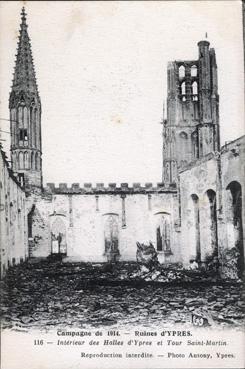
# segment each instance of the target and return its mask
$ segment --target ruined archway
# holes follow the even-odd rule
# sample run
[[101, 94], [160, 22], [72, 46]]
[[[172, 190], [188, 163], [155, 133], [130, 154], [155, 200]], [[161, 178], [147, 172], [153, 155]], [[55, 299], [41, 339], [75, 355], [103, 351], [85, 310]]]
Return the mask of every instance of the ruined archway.
[[241, 185], [238, 181], [233, 181], [226, 187], [227, 215], [226, 213], [227, 221], [228, 243], [230, 249], [234, 247], [236, 248], [239, 254], [238, 259], [238, 272], [240, 276], [244, 271], [244, 256], [243, 233], [242, 210], [242, 190]]
[[67, 249], [66, 230], [66, 226], [65, 222], [62, 217], [63, 216], [56, 216], [51, 225], [51, 252], [52, 254], [56, 254], [67, 255]]

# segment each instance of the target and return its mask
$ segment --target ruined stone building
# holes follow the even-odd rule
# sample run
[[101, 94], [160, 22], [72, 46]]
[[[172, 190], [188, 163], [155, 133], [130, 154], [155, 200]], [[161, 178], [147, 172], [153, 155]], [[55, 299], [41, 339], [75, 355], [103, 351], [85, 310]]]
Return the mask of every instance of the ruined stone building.
[[1, 149], [0, 158], [0, 170], [1, 174], [0, 191], [0, 234], [1, 256], [1, 275], [5, 273], [9, 266], [24, 261], [28, 256], [27, 214], [26, 205], [26, 195], [24, 189], [23, 189], [9, 166], [5, 153]]
[[[170, 62], [167, 69], [168, 77], [167, 118], [163, 124], [163, 155], [162, 182], [156, 185], [135, 183], [132, 187], [125, 183], [118, 185], [112, 182], [107, 186], [99, 182], [94, 188], [89, 182], [81, 186], [77, 183], [69, 187], [63, 182], [57, 188], [50, 182], [44, 189], [42, 180], [41, 105], [35, 74], [29, 36], [27, 31], [26, 16], [23, 9], [16, 63], [12, 88], [9, 99], [11, 139], [11, 151], [12, 169], [18, 181], [10, 177], [18, 190], [8, 193], [9, 171], [5, 169], [1, 182], [1, 227], [7, 230], [9, 204], [22, 201], [21, 211], [25, 216], [22, 229], [23, 238], [16, 237], [11, 246], [5, 242], [5, 253], [6, 257], [2, 258], [2, 266], [5, 270], [11, 265], [29, 257], [46, 257], [53, 253], [62, 253], [67, 261], [72, 260], [89, 262], [123, 261], [136, 261], [136, 241], [147, 243], [151, 241], [158, 253], [160, 263], [181, 263], [186, 267], [192, 257], [202, 264], [219, 257], [222, 274], [227, 275], [230, 261], [237, 260], [237, 272], [234, 277], [241, 274], [244, 269], [244, 192], [244, 172], [245, 140], [244, 136], [220, 148], [219, 125], [219, 101], [215, 52], [207, 40], [198, 42], [198, 56], [196, 60], [185, 60]], [[4, 231], [1, 241], [10, 239], [12, 232]], [[23, 252], [15, 252], [17, 243], [22, 246]], [[14, 252], [6, 251], [10, 246]]]

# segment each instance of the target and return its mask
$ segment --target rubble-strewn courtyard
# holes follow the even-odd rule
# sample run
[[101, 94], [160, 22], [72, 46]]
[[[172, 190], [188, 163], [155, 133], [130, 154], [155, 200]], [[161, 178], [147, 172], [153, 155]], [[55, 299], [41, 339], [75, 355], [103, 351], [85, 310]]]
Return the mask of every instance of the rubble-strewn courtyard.
[[183, 277], [183, 273], [172, 270], [167, 270], [159, 276], [153, 273], [138, 273], [136, 263], [119, 263], [113, 266], [106, 264], [69, 263], [51, 260], [25, 262], [20, 265], [10, 268], [2, 282], [2, 328], [17, 329], [26, 329], [30, 328], [47, 329], [59, 327], [88, 328], [103, 326], [131, 327], [140, 325], [145, 327], [181, 325], [190, 327], [192, 314], [203, 312], [210, 318], [209, 323], [214, 326], [240, 328], [244, 323], [244, 311], [245, 305], [241, 282], [223, 282], [212, 277], [201, 279], [199, 274], [195, 274]]

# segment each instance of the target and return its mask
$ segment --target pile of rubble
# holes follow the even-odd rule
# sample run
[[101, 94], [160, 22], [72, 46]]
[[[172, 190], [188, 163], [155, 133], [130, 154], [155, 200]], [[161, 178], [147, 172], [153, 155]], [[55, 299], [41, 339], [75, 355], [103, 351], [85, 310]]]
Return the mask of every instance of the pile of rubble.
[[218, 276], [217, 270], [211, 269], [210, 270], [198, 269], [188, 270], [190, 269], [184, 269], [182, 265], [178, 263], [172, 264], [160, 264], [158, 260], [158, 256], [156, 251], [153, 245], [150, 242], [149, 245], [141, 243], [137, 243], [137, 254], [136, 252], [137, 265], [136, 270], [132, 273], [128, 272], [127, 276], [124, 275], [120, 278], [126, 278], [145, 281], [146, 282], [150, 282], [152, 281], [162, 283], [182, 284], [186, 283], [195, 282], [212, 282], [216, 283], [219, 279], [219, 274]]
[[244, 319], [243, 311], [245, 307], [241, 284], [232, 285], [207, 283], [202, 285], [190, 283], [183, 285], [179, 283], [173, 287], [171, 283], [155, 283], [155, 281], [181, 280], [186, 272], [180, 269], [175, 271], [168, 268], [156, 267], [147, 267], [139, 263], [98, 264], [82, 263], [65, 263], [61, 261], [45, 260], [34, 263], [30, 261], [9, 269], [2, 283], [2, 324], [3, 328], [25, 329], [36, 328], [45, 330], [60, 327], [71, 327], [82, 328], [104, 326], [130, 327], [141, 325], [148, 327], [180, 324], [186, 326], [191, 325], [191, 317], [197, 310], [204, 309], [219, 326], [242, 326]]

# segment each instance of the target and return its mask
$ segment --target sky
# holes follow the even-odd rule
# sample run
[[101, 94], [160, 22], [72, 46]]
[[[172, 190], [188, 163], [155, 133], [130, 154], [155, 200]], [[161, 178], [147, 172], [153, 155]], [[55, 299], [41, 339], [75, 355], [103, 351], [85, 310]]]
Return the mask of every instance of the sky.
[[[218, 67], [218, 78], [220, 101], [220, 119], [221, 143], [235, 139], [244, 133], [244, 99], [242, 19], [241, 2], [236, 0], [228, 1], [125, 1], [102, 2], [90, 1], [86, 2], [72, 1], [0, 1], [0, 119], [1, 129], [9, 132], [9, 122], [4, 120], [9, 118], [8, 103], [19, 31], [21, 7], [25, 5], [27, 16], [28, 30], [31, 41], [37, 79], [42, 105], [42, 128], [43, 172], [44, 182], [67, 183], [101, 182], [105, 183], [160, 182], [162, 174], [162, 132], [163, 106], [166, 101], [167, 83], [167, 61], [182, 59], [190, 60], [198, 58], [197, 42], [204, 38], [207, 31], [210, 46], [215, 48]], [[4, 148], [8, 153], [9, 147], [9, 134], [1, 132], [1, 137]]]

